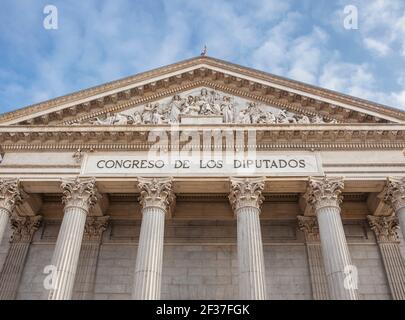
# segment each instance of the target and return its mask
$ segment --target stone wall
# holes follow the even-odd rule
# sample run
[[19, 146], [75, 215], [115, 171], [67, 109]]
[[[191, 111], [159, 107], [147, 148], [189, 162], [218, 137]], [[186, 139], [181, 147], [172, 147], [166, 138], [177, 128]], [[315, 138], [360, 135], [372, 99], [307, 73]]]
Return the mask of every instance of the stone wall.
[[[238, 285], [236, 247], [236, 221], [182, 221], [172, 222], [168, 221], [166, 226], [162, 284], [162, 299], [238, 299]], [[262, 230], [268, 295], [268, 299], [311, 299], [312, 295], [306, 250], [302, 233], [298, 231], [294, 221], [279, 222], [262, 222]], [[96, 274], [95, 299], [130, 299], [132, 287], [140, 222], [114, 221], [104, 234]], [[345, 231], [347, 235], [353, 263], [359, 270], [359, 291], [361, 299], [391, 299], [379, 250], [372, 232], [363, 222], [345, 222]], [[37, 231], [27, 257], [26, 266], [21, 281], [17, 299], [42, 299], [47, 296], [43, 286], [44, 277], [43, 268], [50, 263], [59, 227], [59, 222], [50, 221]], [[7, 241], [3, 241], [0, 251], [0, 259], [4, 259]]]

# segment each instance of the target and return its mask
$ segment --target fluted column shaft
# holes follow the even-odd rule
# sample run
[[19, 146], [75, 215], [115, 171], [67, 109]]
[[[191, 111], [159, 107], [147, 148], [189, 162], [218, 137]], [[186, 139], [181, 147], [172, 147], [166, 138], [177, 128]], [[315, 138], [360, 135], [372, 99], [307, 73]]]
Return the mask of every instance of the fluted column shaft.
[[9, 220], [9, 216], [10, 214], [8, 210], [4, 208], [0, 208], [0, 245], [4, 236], [4, 233], [6, 229]]
[[102, 235], [108, 224], [109, 216], [100, 216], [98, 217], [94, 216], [92, 217], [88, 217], [86, 221], [83, 240], [80, 251], [79, 260], [75, 279], [73, 299], [76, 300], [92, 300], [94, 297], [95, 279]]
[[401, 254], [399, 245], [400, 241], [397, 233], [398, 225], [398, 219], [394, 216], [367, 216], [371, 229], [374, 231], [381, 254], [390, 289], [393, 300], [405, 300], [405, 261]]
[[0, 300], [12, 300], [16, 298], [17, 292], [27, 256], [32, 238], [35, 232], [38, 228], [40, 224], [41, 218], [40, 216], [24, 216], [24, 217], [15, 215], [11, 219], [13, 232], [10, 245], [0, 276]]
[[309, 216], [298, 216], [298, 223], [300, 230], [304, 232], [305, 236], [306, 245], [311, 281], [312, 295], [314, 300], [329, 300], [329, 294], [327, 281], [325, 269], [323, 261], [322, 250], [319, 235], [319, 229], [316, 217]]
[[322, 254], [324, 258], [325, 271], [328, 281], [330, 294], [332, 299], [341, 300], [353, 300], [358, 299], [356, 288], [346, 287], [345, 284], [348, 274], [348, 270], [347, 268], [352, 266], [349, 250], [347, 245], [340, 213], [340, 209], [335, 207], [324, 207], [317, 210], [317, 215], [320, 233], [320, 237], [322, 249]]
[[132, 298], [136, 300], [155, 300], [160, 299], [161, 291], [162, 266], [163, 262], [164, 234], [165, 215], [169, 213], [173, 206], [175, 199], [172, 189], [170, 178], [158, 179], [154, 178], [150, 179], [139, 178], [139, 186], [141, 193], [139, 198], [142, 208], [142, 220], [136, 262]]
[[135, 273], [135, 280], [134, 285], [133, 298], [137, 300], [155, 300], [160, 299], [162, 269], [163, 253], [164, 231], [165, 217], [166, 213], [163, 209], [155, 207], [147, 207], [142, 210], [142, 219], [140, 236], [139, 240], [136, 264]]
[[265, 270], [263, 248], [260, 221], [259, 217], [261, 205], [263, 201], [262, 191], [264, 187], [264, 182], [263, 178], [255, 179], [249, 179], [231, 178], [231, 192], [229, 198], [237, 219], [237, 246], [239, 273], [239, 295], [240, 299], [257, 300], [266, 300], [266, 291]]
[[239, 276], [239, 293], [241, 299], [263, 300], [266, 299], [266, 294], [265, 271], [261, 230], [259, 216], [260, 212], [258, 208], [250, 207], [243, 207], [236, 212], [237, 218], [237, 246], [238, 254]]
[[357, 272], [350, 273], [356, 270], [352, 264], [350, 255], [344, 232], [343, 226], [340, 214], [341, 193], [343, 189], [343, 180], [338, 178], [322, 178], [320, 179], [311, 179], [309, 183], [307, 194], [305, 196], [310, 204], [314, 206], [318, 222], [322, 253], [328, 285], [330, 297], [335, 300], [358, 300], [357, 285]]
[[13, 211], [17, 205], [21, 204], [25, 196], [25, 192], [21, 189], [20, 183], [18, 179], [0, 179], [0, 243], [1, 243], [10, 217]]
[[399, 222], [401, 232], [402, 230], [403, 239], [405, 239], [405, 206], [401, 208], [399, 208], [396, 212]]
[[51, 264], [56, 268], [56, 282], [50, 292], [48, 298], [50, 300], [67, 300], [71, 299], [79, 257], [86, 219], [90, 209], [95, 203], [99, 196], [96, 188], [94, 179], [90, 179], [84, 180], [76, 179], [63, 182], [62, 186], [64, 193], [63, 201], [65, 204], [64, 215], [61, 227], [58, 236]]

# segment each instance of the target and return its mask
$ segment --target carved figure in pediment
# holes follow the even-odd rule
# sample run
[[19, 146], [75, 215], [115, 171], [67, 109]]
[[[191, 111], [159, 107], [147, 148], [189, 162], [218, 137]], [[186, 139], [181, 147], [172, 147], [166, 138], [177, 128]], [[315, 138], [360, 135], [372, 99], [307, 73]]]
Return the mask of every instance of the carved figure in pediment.
[[214, 90], [211, 91], [210, 103], [213, 107], [214, 112], [217, 114], [221, 114], [221, 104], [223, 103], [223, 99], [219, 93]]
[[311, 122], [308, 116], [304, 115], [303, 115], [299, 117], [298, 118], [297, 123], [300, 124], [307, 124], [311, 123]]
[[244, 109], [240, 111], [238, 117], [237, 122], [243, 124], [248, 124], [252, 123], [250, 115], [248, 109]]
[[133, 124], [133, 119], [131, 116], [124, 114], [119, 113], [114, 116], [113, 117], [113, 125], [122, 125]]
[[316, 116], [312, 118], [312, 123], [317, 124], [321, 124], [325, 123], [324, 119], [322, 119], [324, 118], [318, 115], [316, 115]]
[[133, 124], [141, 124], [142, 122], [142, 117], [140, 113], [141, 112], [135, 111], [132, 118], [133, 118]]
[[111, 117], [107, 117], [106, 119], [101, 119], [97, 117], [96, 118], [89, 121], [91, 123], [89, 124], [98, 125], [111, 125], [113, 124], [112, 119]]
[[224, 96], [221, 105], [221, 111], [223, 115], [223, 119], [224, 123], [233, 123], [234, 121], [234, 107], [232, 103], [231, 102], [231, 98], [226, 96]]
[[297, 123], [297, 120], [292, 116], [290, 116], [288, 115], [286, 110], [281, 110], [278, 115], [277, 118], [278, 121], [277, 122], [282, 124], [287, 123]]
[[182, 101], [179, 95], [175, 95], [170, 103], [168, 107], [167, 114], [168, 121], [171, 123], [179, 123], [180, 119], [181, 110], [182, 106]]
[[251, 119], [251, 123], [259, 123], [259, 119], [260, 119], [262, 115], [262, 111], [259, 108], [257, 104], [253, 102], [249, 102], [248, 105], [248, 109], [247, 109]]
[[259, 120], [259, 123], [270, 124], [275, 124], [277, 120], [275, 116], [272, 112], [266, 111]]
[[153, 109], [151, 117], [151, 123], [154, 124], [160, 124], [164, 123], [164, 117], [160, 110], [159, 105], [159, 103], [156, 103], [153, 107]]
[[189, 95], [183, 105], [182, 113], [188, 115], [198, 115], [200, 111], [200, 107], [195, 105], [195, 100], [193, 96]]
[[144, 110], [142, 114], [142, 119], [143, 123], [147, 124], [152, 123], [152, 119], [154, 111], [154, 107], [155, 108], [153, 104], [150, 103], [145, 105]]

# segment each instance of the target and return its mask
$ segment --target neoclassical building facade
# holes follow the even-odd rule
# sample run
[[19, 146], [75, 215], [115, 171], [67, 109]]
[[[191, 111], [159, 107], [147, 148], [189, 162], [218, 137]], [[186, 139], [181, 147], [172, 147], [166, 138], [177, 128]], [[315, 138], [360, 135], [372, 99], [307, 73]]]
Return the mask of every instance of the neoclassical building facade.
[[261, 299], [348, 299], [405, 299], [405, 112], [364, 100], [301, 83], [205, 56], [201, 56], [0, 115], [0, 299]]

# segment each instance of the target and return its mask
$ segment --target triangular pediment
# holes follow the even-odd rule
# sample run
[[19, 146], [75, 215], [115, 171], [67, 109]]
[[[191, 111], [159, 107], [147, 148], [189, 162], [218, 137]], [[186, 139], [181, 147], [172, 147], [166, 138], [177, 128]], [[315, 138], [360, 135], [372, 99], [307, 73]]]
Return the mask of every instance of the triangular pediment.
[[[208, 57], [198, 57], [164, 67], [41, 103], [8, 113], [0, 115], [0, 125], [62, 125], [98, 123], [105, 124], [142, 124], [181, 123], [196, 124], [215, 121], [222, 123], [314, 123], [405, 123], [405, 112], [364, 100], [323, 89]], [[187, 102], [190, 96], [193, 101]]]

